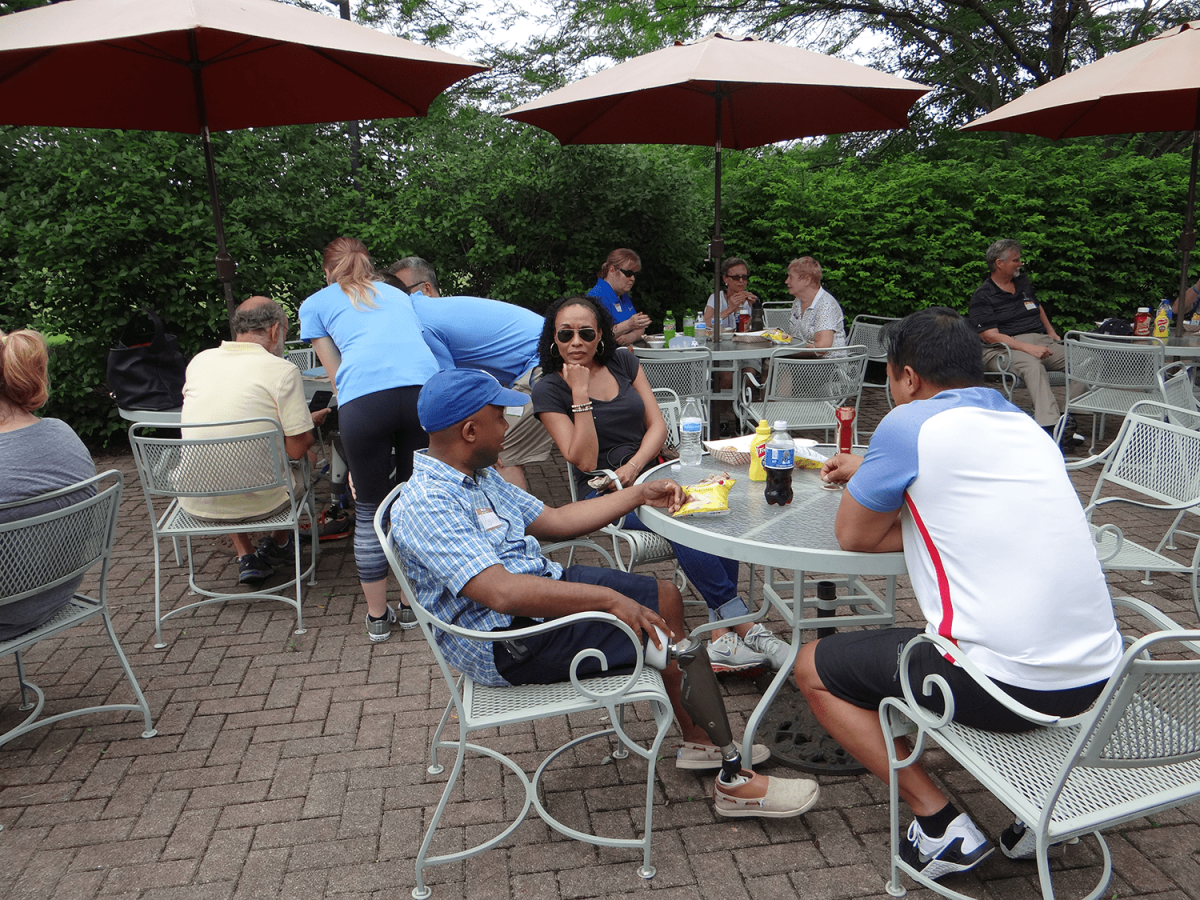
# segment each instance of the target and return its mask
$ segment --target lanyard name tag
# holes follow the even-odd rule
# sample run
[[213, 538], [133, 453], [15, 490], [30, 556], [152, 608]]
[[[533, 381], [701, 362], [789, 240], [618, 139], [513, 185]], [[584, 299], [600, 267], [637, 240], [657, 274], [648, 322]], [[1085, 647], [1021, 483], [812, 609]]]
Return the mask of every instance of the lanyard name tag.
[[616, 302], [615, 305], [615, 311], [619, 313], [622, 312], [622, 306], [621, 302]]
[[486, 531], [494, 530], [503, 526], [503, 522], [493, 510], [489, 509], [477, 509], [477, 518], [480, 526]]
[[1037, 305], [1034, 301], [1026, 300], [1025, 303], [1025, 309], [1032, 311], [1037, 309]]
[[505, 408], [505, 415], [507, 416], [519, 418], [523, 415], [526, 407], [524, 406], [510, 406]]

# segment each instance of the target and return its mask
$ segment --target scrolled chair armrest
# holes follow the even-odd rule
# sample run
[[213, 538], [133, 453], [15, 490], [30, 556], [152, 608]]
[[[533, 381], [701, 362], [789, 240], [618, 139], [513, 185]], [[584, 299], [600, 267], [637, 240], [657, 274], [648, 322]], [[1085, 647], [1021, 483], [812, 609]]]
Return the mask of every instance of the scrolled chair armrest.
[[1096, 546], [1098, 551], [1101, 536], [1105, 534], [1112, 534], [1115, 540], [1115, 545], [1111, 553], [1103, 556], [1098, 555], [1099, 561], [1103, 564], [1116, 557], [1120, 552], [1123, 546], [1124, 539], [1122, 530], [1114, 524], [1110, 523], [1099, 526], [1096, 532], [1093, 536], [1093, 542]]
[[[1113, 596], [1112, 600], [1114, 607], [1127, 609], [1138, 614], [1155, 626], [1154, 631], [1187, 633], [1184, 627], [1155, 607], [1139, 599], [1128, 596]], [[1181, 639], [1180, 643], [1186, 646], [1194, 652], [1200, 653], [1200, 644], [1194, 641]], [[1136, 642], [1137, 638], [1123, 635], [1123, 640], [1127, 647]]]
[[494, 643], [498, 641], [517, 640], [553, 631], [579, 622], [592, 621], [611, 625], [624, 633], [633, 644], [636, 654], [636, 664], [617, 690], [598, 694], [586, 688], [578, 673], [578, 667], [585, 659], [592, 658], [599, 660], [602, 671], [608, 671], [608, 661], [599, 649], [590, 648], [582, 650], [573, 658], [570, 669], [570, 681], [577, 691], [591, 700], [606, 704], [616, 703], [631, 691], [636, 684], [645, 665], [643, 644], [631, 627], [610, 613], [598, 611], [585, 611], [549, 620], [523, 628], [500, 631], [481, 631], [453, 625], [422, 610], [429, 618], [432, 627], [458, 637], [479, 642]]
[[908, 642], [901, 653], [899, 669], [905, 706], [904, 714], [912, 718], [922, 733], [929, 729], [939, 729], [949, 724], [954, 715], [954, 698], [947, 682], [939, 675], [927, 676], [922, 686], [924, 696], [931, 697], [935, 688], [941, 692], [944, 702], [944, 711], [939, 717], [918, 704], [909, 671], [910, 657], [919, 643], [932, 643], [943, 653], [952, 657], [971, 678], [1002, 706], [1034, 725], [1049, 726], [1058, 725], [1064, 721], [1061, 717], [1045, 714], [1025, 706], [1002, 690], [985, 674], [967, 658], [964, 653], [949, 640], [939, 635], [921, 633]]

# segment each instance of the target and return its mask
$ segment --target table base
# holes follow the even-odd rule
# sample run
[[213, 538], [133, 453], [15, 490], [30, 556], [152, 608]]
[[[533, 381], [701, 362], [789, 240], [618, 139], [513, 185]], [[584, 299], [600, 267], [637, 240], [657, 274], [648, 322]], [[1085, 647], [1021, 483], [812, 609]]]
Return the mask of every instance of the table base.
[[770, 705], [759, 727], [759, 740], [769, 748], [773, 761], [811, 774], [824, 775], [855, 775], [864, 774], [869, 771], [836, 742], [819, 723], [799, 690], [790, 684], [783, 689]]

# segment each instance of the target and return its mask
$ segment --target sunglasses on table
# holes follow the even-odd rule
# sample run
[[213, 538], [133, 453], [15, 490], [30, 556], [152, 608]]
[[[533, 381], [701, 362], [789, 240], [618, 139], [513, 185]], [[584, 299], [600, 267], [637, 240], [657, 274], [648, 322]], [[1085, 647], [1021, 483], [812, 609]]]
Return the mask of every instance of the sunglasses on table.
[[596, 339], [597, 335], [597, 331], [593, 328], [585, 327], [575, 330], [564, 328], [557, 331], [556, 336], [558, 341], [565, 344], [570, 342], [574, 337], [577, 332], [581, 340], [585, 342], [590, 342]]

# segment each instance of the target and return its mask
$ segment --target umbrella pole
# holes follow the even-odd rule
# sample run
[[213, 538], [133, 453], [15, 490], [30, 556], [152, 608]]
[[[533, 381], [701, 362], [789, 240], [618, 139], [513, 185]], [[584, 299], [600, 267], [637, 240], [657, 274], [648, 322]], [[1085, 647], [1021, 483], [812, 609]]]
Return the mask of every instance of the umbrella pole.
[[709, 249], [713, 262], [713, 287], [714, 309], [712, 339], [715, 345], [719, 345], [721, 328], [721, 269], [724, 253], [720, 219], [722, 158], [722, 108], [723, 92], [718, 88], [715, 95], [716, 113], [715, 172], [715, 202], [714, 235]]
[[[1188, 287], [1188, 277], [1191, 251], [1195, 245], [1194, 222], [1194, 214], [1198, 159], [1200, 159], [1200, 127], [1193, 134], [1193, 141], [1187, 203], [1184, 230], [1180, 240], [1180, 247], [1183, 252], [1179, 297], [1185, 297]], [[1176, 335], [1184, 334], [1183, 326], [1184, 310], [1182, 301], [1179, 303], [1179, 313], [1176, 317]], [[1200, 100], [1198, 100], [1197, 123], [1200, 126]]]
[[236, 265], [226, 249], [222, 215], [209, 128], [207, 124], [207, 115], [202, 76], [202, 65], [200, 61], [194, 31], [187, 34], [190, 56], [190, 65], [198, 114], [201, 123], [200, 134], [204, 151], [206, 172], [215, 227], [217, 250], [215, 261], [218, 278], [222, 284], [228, 314], [231, 319], [236, 309], [233, 287]]

